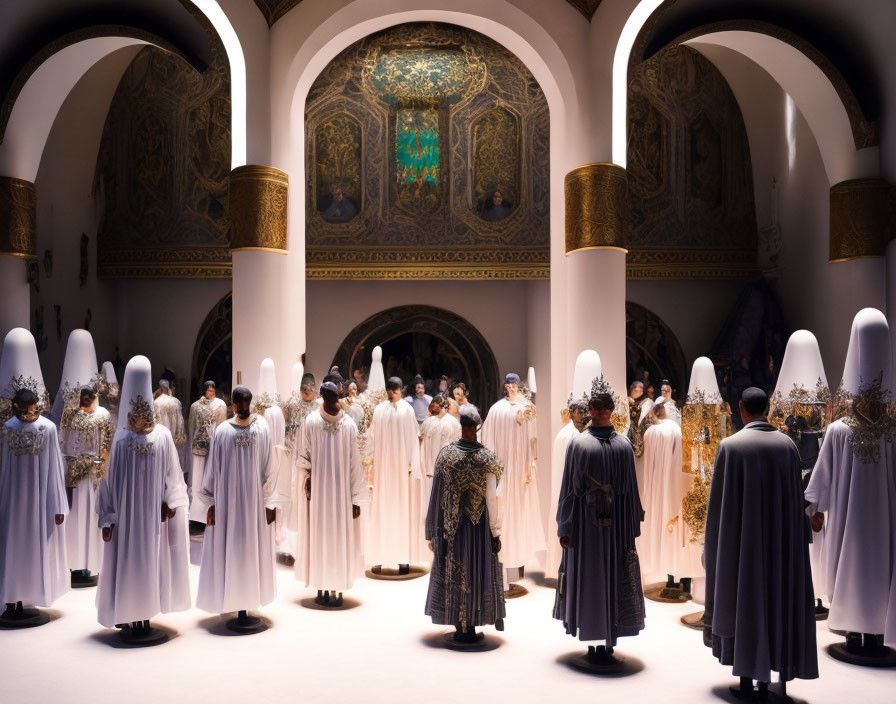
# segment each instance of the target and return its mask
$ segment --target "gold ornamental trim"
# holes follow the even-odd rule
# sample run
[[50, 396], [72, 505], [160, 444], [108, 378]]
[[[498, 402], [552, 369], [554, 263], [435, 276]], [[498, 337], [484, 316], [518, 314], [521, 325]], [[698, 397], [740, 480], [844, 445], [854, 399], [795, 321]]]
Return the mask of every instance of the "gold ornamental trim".
[[167, 249], [145, 248], [123, 248], [103, 247], [99, 249], [97, 273], [99, 278], [195, 278], [228, 279], [232, 277], [232, 263], [229, 249], [225, 246], [189, 246]]
[[565, 232], [567, 253], [588, 247], [613, 247], [624, 249], [628, 209], [627, 176], [625, 169], [615, 164], [602, 162], [579, 166], [568, 173], [565, 178]]
[[623, 253], [628, 254], [629, 250], [625, 248], [616, 246], [588, 246], [586, 247], [582, 247], [571, 251], [567, 251], [566, 254], [567, 258], [571, 254], [576, 252], [594, 250], [608, 250], [619, 251]]
[[35, 258], [36, 253], [36, 190], [34, 184], [21, 178], [0, 177], [0, 254], [27, 259]]
[[829, 259], [832, 263], [867, 257], [884, 257], [888, 242], [894, 235], [892, 222], [893, 208], [893, 188], [883, 179], [870, 178], [845, 181], [830, 187], [830, 226]]
[[288, 251], [287, 221], [288, 199], [288, 174], [276, 168], [256, 165], [246, 165], [235, 169], [231, 172], [228, 210], [231, 226], [231, 251], [252, 250], [273, 251], [283, 253]]
[[360, 267], [333, 265], [335, 266], [307, 265], [306, 272], [306, 280], [349, 280], [364, 281], [377, 280], [400, 281], [431, 280], [546, 280], [550, 278], [550, 263], [541, 265], [525, 266], [513, 264], [472, 267], [468, 265], [432, 265], [428, 267], [388, 265]]

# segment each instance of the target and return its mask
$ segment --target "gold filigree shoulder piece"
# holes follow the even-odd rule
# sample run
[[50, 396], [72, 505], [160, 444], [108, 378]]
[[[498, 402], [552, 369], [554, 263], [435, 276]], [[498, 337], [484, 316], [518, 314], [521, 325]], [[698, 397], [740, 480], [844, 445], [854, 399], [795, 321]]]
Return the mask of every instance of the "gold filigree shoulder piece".
[[844, 423], [853, 430], [849, 443], [854, 454], [863, 464], [874, 464], [880, 460], [882, 444], [892, 444], [896, 438], [896, 412], [890, 400], [890, 391], [882, 388], [883, 372], [870, 383], [866, 384], [860, 378], [859, 392], [850, 398]]
[[128, 429], [137, 433], [137, 426], [141, 421], [143, 422], [142, 429], [154, 424], [155, 421], [152, 402], [144, 398], [139, 394], [136, 398], [130, 401], [130, 409], [127, 416]]

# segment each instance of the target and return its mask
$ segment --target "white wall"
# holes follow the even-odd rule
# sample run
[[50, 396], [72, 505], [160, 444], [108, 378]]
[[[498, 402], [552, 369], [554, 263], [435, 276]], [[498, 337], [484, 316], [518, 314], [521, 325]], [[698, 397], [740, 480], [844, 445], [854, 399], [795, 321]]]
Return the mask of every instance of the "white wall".
[[[93, 182], [97, 156], [108, 109], [121, 75], [141, 47], [134, 46], [119, 50], [102, 59], [83, 75], [63, 103], [51, 130], [41, 160], [35, 184], [37, 193], [37, 252], [41, 269], [40, 292], [31, 294], [31, 309], [44, 305], [44, 330], [49, 346], [40, 356], [45, 383], [52, 394], [58, 388], [68, 335], [72, 329], [83, 327], [88, 307], [92, 309], [91, 329], [100, 363], [114, 353], [117, 302], [107, 282], [98, 281], [96, 275], [96, 234], [99, 214], [93, 195]], [[89, 276], [85, 286], [79, 284], [80, 240], [82, 232], [89, 237]], [[47, 278], [42, 264], [45, 249], [53, 253], [52, 277]], [[57, 338], [53, 304], [61, 305], [62, 321], [62, 338]]]

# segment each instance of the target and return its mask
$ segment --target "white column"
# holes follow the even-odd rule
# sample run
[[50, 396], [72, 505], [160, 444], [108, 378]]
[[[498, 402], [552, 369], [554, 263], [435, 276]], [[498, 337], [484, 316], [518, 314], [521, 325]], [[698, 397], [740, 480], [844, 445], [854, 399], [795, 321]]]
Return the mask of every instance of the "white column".
[[26, 274], [26, 261], [35, 256], [36, 214], [36, 191], [33, 183], [22, 179], [4, 176], [0, 180], [0, 337], [15, 327], [30, 328], [30, 292]]

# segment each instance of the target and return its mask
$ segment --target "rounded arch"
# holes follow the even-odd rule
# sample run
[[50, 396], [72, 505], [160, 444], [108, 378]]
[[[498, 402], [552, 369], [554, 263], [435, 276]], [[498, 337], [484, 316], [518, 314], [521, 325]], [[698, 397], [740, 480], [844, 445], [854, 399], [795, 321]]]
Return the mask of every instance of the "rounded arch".
[[[191, 398], [196, 398], [200, 395], [201, 385], [208, 377], [210, 367], [215, 366], [218, 378], [213, 379], [225, 391], [229, 391], [232, 375], [232, 353], [230, 352], [232, 343], [232, 291], [228, 293], [218, 301], [206, 317], [199, 329], [194, 347], [191, 372]], [[230, 369], [225, 369], [230, 361]]]
[[369, 365], [373, 347], [381, 346], [402, 335], [416, 333], [430, 335], [444, 342], [464, 364], [468, 377], [465, 381], [470, 388], [470, 399], [480, 407], [498, 397], [499, 381], [497, 362], [489, 344], [477, 328], [464, 318], [450, 311], [437, 307], [422, 305], [411, 305], [391, 308], [369, 317], [354, 328], [345, 338], [337, 351], [332, 364], [338, 366], [344, 375], [350, 375], [354, 369]]
[[[657, 315], [642, 305], [626, 300], [626, 373], [629, 384], [638, 377], [638, 372], [648, 371], [652, 382], [658, 386], [663, 379], [669, 380], [674, 398], [681, 399], [686, 395], [688, 378], [686, 358], [677, 337], [669, 326]], [[657, 395], [660, 388], [656, 388]]]
[[[732, 19], [692, 28], [665, 45], [688, 44], [699, 50], [702, 45], [718, 45], [740, 53], [766, 71], [793, 101], [807, 121], [819, 147], [829, 182], [834, 184], [847, 179], [877, 175], [880, 167], [874, 150], [862, 151], [878, 145], [877, 126], [866, 118], [852, 89], [831, 61], [809, 42], [793, 32], [776, 24], [750, 19]], [[618, 43], [613, 70], [613, 159], [625, 166], [626, 154], [627, 87], [631, 68], [643, 58], [649, 41], [662, 15], [673, 3], [668, 0], [640, 0], [630, 16]]]

